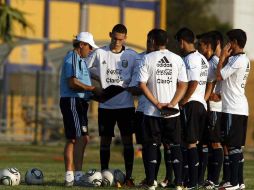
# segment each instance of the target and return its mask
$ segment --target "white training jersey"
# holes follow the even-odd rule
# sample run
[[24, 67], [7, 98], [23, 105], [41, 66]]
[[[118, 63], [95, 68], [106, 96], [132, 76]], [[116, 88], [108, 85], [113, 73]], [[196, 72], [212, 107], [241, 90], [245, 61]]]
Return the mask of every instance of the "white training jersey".
[[[128, 87], [131, 81], [133, 72], [138, 56], [138, 54], [133, 50], [127, 47], [126, 47], [119, 53], [114, 53], [111, 51], [109, 46], [104, 46], [94, 51], [88, 58], [87, 63], [90, 72], [100, 78], [100, 81], [103, 89], [111, 85], [116, 85], [124, 87]], [[123, 91], [123, 92], [119, 94], [107, 101], [99, 104], [99, 108], [113, 109], [126, 108], [130, 107], [134, 107], [134, 102], [132, 94], [127, 91]]]
[[188, 102], [193, 101], [197, 101], [203, 104], [205, 108], [206, 109], [207, 109], [207, 105], [205, 99], [204, 100], [206, 86], [208, 75], [209, 64], [205, 57], [197, 51], [192, 51], [194, 52], [191, 52], [183, 58], [186, 67], [187, 73], [188, 81], [197, 81], [198, 83], [197, 87], [194, 92], [189, 99]]
[[[165, 50], [156, 51], [145, 55], [142, 60], [139, 72], [137, 79], [138, 82], [142, 82], [146, 83], [148, 88], [156, 99], [161, 103], [170, 103], [175, 94], [177, 87], [177, 82], [180, 81], [184, 82], [188, 82], [186, 73], [186, 69], [183, 61], [181, 57], [165, 49]], [[150, 116], [161, 117], [160, 112], [149, 100], [145, 102], [144, 114]], [[171, 116], [169, 117], [174, 117], [179, 115], [179, 113]], [[179, 109], [178, 103], [175, 108]]]
[[[209, 74], [207, 74], [211, 77], [208, 77], [208, 82], [212, 82], [216, 81], [216, 78], [217, 66], [219, 62], [219, 57], [215, 55], [213, 55], [208, 61], [210, 66], [209, 67]], [[210, 111], [221, 112], [222, 110], [222, 101], [214, 102], [216, 101], [209, 101], [209, 103]], [[213, 93], [221, 95], [221, 81], [217, 81], [213, 91]]]
[[248, 103], [247, 99], [245, 95], [245, 87], [249, 73], [250, 69], [250, 61], [244, 52], [230, 57], [226, 65], [222, 68], [221, 73], [222, 79], [223, 77], [222, 86], [222, 112], [233, 114], [241, 115], [245, 115], [248, 116], [249, 112], [248, 107]]

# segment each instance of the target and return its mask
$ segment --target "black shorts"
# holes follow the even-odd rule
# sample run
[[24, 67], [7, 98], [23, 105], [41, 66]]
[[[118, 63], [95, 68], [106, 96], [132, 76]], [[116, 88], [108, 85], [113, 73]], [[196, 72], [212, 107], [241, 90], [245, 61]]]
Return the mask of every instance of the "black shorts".
[[170, 118], [155, 117], [146, 115], [144, 115], [143, 136], [143, 144], [148, 144], [155, 143], [159, 145], [162, 143], [167, 144], [180, 144], [181, 142], [181, 131], [180, 118], [179, 116]]
[[73, 97], [61, 97], [60, 100], [60, 107], [63, 118], [65, 133], [66, 138], [69, 139], [75, 139], [81, 136], [88, 135], [88, 121], [87, 116], [88, 104], [83, 98]]
[[191, 101], [184, 105], [184, 106], [181, 112], [183, 120], [181, 121], [183, 129], [183, 139], [185, 143], [189, 144], [196, 143], [198, 140], [200, 144], [206, 144], [208, 143], [207, 136], [206, 115], [206, 111], [203, 104], [197, 101]]
[[240, 147], [245, 145], [246, 135], [247, 128], [248, 116], [242, 115], [233, 114], [227, 113], [222, 113], [221, 119], [222, 127], [224, 134], [224, 144], [230, 147]]
[[135, 123], [134, 130], [136, 139], [136, 143], [138, 144], [142, 144], [143, 139], [142, 132], [143, 127], [142, 129], [144, 118], [144, 116], [143, 112], [137, 111], [136, 110], [135, 117]]
[[113, 109], [109, 109], [99, 108], [98, 111], [99, 134], [101, 136], [105, 136], [114, 137], [114, 128], [116, 123], [117, 123], [121, 136], [128, 136], [132, 135], [134, 131], [133, 131], [135, 120], [135, 108], [129, 108]]
[[209, 142], [212, 143], [218, 143], [222, 141], [221, 134], [221, 112], [219, 112], [211, 111], [207, 113], [207, 122], [209, 137]]

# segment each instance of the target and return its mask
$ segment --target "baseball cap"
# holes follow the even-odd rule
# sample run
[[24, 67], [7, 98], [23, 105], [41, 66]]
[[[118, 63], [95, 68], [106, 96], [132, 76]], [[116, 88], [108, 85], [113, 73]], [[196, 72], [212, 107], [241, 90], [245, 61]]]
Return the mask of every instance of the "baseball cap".
[[82, 32], [78, 34], [76, 38], [76, 40], [84, 42], [89, 44], [94, 48], [98, 48], [98, 47], [95, 43], [93, 37], [94, 36], [90, 33], [88, 32]]

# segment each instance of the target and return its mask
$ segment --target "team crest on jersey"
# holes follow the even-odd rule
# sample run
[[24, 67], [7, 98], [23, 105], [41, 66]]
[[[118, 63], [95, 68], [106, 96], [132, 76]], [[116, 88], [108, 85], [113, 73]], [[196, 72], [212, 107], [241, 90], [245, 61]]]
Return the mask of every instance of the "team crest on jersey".
[[106, 63], [105, 59], [102, 63], [102, 64], [106, 64]]
[[128, 61], [126, 60], [122, 60], [122, 67], [127, 68], [128, 66]]

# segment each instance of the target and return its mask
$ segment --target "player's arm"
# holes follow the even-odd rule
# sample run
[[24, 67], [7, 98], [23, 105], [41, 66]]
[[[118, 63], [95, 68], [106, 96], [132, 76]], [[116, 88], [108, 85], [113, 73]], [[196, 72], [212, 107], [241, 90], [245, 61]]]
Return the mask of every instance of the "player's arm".
[[167, 104], [163, 104], [158, 101], [153, 95], [146, 85], [146, 83], [142, 82], [141, 83], [140, 81], [139, 86], [143, 93], [149, 101], [153, 103], [159, 110], [164, 106]]
[[170, 104], [170, 107], [175, 107], [176, 103], [177, 105], [178, 103], [184, 96], [188, 87], [188, 82], [183, 82], [179, 81], [177, 85], [177, 88], [175, 94], [173, 98], [169, 104]]
[[186, 92], [184, 96], [180, 102], [180, 105], [182, 105], [186, 104], [192, 95], [195, 91], [198, 85], [198, 81], [189, 81], [188, 83], [188, 87]]
[[76, 78], [74, 77], [70, 77], [68, 83], [69, 81], [69, 86], [70, 88], [75, 90], [78, 91], [92, 91], [92, 92], [96, 90], [96, 87], [87, 85], [81, 82]]
[[207, 82], [205, 93], [205, 98], [204, 96], [205, 101], [208, 101], [209, 98], [212, 93], [215, 86], [216, 82]]
[[223, 78], [221, 74], [221, 71], [222, 69], [225, 65], [228, 60], [228, 58], [231, 54], [232, 51], [230, 43], [228, 43], [223, 49], [220, 56], [219, 62], [217, 66], [217, 70], [216, 74], [217, 78], [217, 81], [223, 80]]

